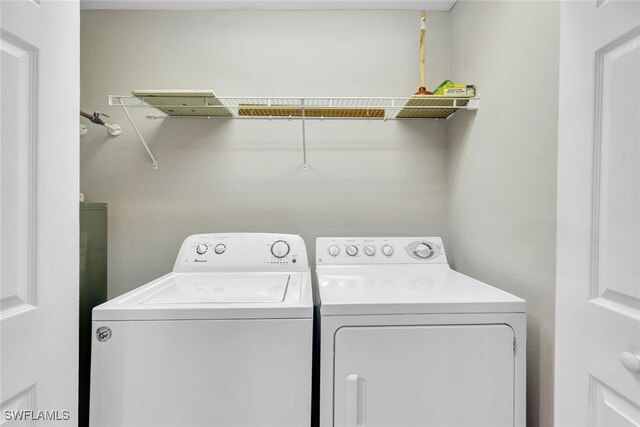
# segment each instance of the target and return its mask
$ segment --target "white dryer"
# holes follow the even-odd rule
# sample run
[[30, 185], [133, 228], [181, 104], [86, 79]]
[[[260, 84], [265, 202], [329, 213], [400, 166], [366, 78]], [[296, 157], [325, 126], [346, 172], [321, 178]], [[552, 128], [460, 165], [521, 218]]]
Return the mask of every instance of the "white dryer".
[[172, 272], [94, 309], [91, 378], [91, 427], [189, 426], [234, 427], [301, 427], [310, 425], [313, 307], [310, 274], [305, 245], [301, 237], [293, 235], [252, 233], [201, 234], [188, 237], [182, 245]]
[[526, 332], [525, 301], [512, 295], [452, 270], [448, 264], [441, 238], [319, 238], [316, 243], [317, 272], [320, 300], [320, 427], [415, 427], [419, 426], [476, 427], [525, 426], [525, 382]]

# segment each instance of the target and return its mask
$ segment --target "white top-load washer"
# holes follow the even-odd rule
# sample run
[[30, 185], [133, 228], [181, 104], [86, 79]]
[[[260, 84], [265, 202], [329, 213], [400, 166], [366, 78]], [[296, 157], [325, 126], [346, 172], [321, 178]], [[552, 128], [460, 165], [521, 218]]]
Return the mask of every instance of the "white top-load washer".
[[361, 426], [394, 427], [438, 426], [475, 427], [525, 426], [525, 352], [526, 332], [525, 301], [510, 294], [454, 271], [449, 267], [441, 238], [319, 238], [316, 243], [317, 273], [320, 301], [320, 427], [352, 427]]
[[93, 329], [91, 379], [91, 427], [189, 426], [238, 427], [300, 427], [310, 425], [313, 307], [310, 274], [305, 245], [301, 237], [295, 235], [255, 233], [190, 235], [183, 243], [171, 273], [93, 309]]

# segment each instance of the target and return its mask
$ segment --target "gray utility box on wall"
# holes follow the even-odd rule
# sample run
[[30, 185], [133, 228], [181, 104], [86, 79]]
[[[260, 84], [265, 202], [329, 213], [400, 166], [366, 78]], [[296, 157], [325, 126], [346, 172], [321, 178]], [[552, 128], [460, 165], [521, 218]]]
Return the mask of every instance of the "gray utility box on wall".
[[80, 263], [79, 340], [79, 414], [78, 425], [82, 427], [89, 425], [90, 363], [91, 357], [91, 313], [93, 308], [107, 300], [107, 203], [80, 202]]

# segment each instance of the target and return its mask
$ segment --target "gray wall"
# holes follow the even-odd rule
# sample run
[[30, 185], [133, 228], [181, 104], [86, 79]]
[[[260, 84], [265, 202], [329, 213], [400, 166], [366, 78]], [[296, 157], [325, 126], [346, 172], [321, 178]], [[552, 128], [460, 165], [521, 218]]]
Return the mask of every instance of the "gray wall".
[[307, 127], [310, 171], [301, 171], [300, 122], [234, 121], [197, 119], [145, 120], [143, 111], [132, 113], [159, 160], [160, 169], [154, 170], [121, 111], [105, 106], [108, 94], [128, 94], [133, 89], [214, 89], [220, 95], [275, 96], [408, 96], [417, 90], [417, 12], [120, 12], [88, 11], [82, 12], [82, 108], [106, 111], [124, 128], [119, 138], [109, 138], [104, 130], [91, 125], [81, 144], [81, 188], [88, 200], [109, 202], [109, 295], [116, 296], [170, 271], [181, 240], [190, 233], [209, 231], [273, 231], [299, 233], [306, 239], [313, 260], [314, 238], [325, 235], [442, 235], [455, 268], [528, 300], [528, 426], [551, 426], [553, 417], [553, 355], [558, 35], [558, 5], [552, 2], [458, 2], [451, 13], [429, 13], [427, 42], [427, 86], [432, 88], [445, 78], [477, 83], [482, 97], [478, 113], [461, 112], [449, 121], [311, 122]]
[[482, 98], [477, 115], [458, 115], [449, 123], [447, 161], [450, 206], [449, 221], [449, 255], [456, 269], [525, 298], [528, 305], [528, 426], [553, 426], [553, 353], [554, 329], [556, 186], [559, 22], [559, 5], [554, 2], [458, 2], [451, 13], [451, 75], [454, 80], [477, 82]]
[[[132, 89], [213, 89], [222, 96], [409, 96], [418, 89], [418, 13], [409, 11], [273, 12], [179, 12], [83, 11], [82, 16], [81, 74], [81, 104], [84, 109], [105, 111], [124, 128], [121, 137], [109, 138], [104, 129], [89, 124], [89, 133], [81, 139], [81, 189], [87, 200], [109, 202], [109, 297], [117, 296], [171, 270], [181, 240], [190, 233], [224, 231], [270, 231], [302, 234], [308, 244], [311, 260], [316, 237], [331, 235], [444, 235], [446, 217], [445, 122], [426, 121], [355, 122], [339, 121], [312, 122], [307, 125], [309, 171], [301, 170], [301, 133], [299, 121], [242, 121], [191, 119], [146, 120], [142, 111], [132, 113], [158, 160], [160, 169], [154, 170], [121, 110], [105, 106], [108, 94], [129, 94]], [[427, 87], [434, 87], [449, 75], [449, 13], [429, 13]]]

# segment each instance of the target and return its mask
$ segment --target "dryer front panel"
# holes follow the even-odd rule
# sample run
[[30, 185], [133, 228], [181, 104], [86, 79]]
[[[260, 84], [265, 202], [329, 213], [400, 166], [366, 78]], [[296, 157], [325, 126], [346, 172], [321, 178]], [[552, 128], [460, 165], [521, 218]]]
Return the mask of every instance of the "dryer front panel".
[[501, 324], [485, 325], [470, 325], [341, 327], [335, 334], [334, 385], [334, 426], [402, 427], [427, 426], [449, 427], [473, 426], [500, 427], [514, 425], [514, 332], [509, 326]]

